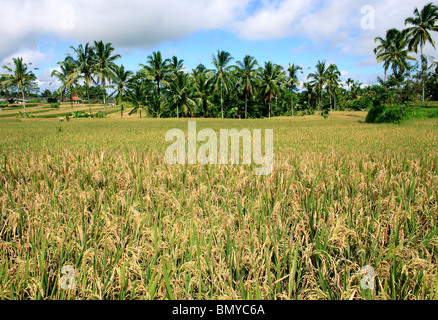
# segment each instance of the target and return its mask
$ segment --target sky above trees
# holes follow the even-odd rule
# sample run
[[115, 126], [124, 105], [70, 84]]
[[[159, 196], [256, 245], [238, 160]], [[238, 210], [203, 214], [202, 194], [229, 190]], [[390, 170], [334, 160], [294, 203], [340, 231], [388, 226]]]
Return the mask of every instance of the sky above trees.
[[[160, 50], [165, 58], [175, 55], [184, 60], [184, 66], [190, 70], [200, 63], [212, 68], [212, 56], [218, 49], [227, 51], [239, 61], [247, 54], [254, 56], [260, 63], [270, 60], [286, 67], [290, 62], [302, 66], [304, 71], [302, 78], [307, 77], [318, 60], [326, 60], [339, 66], [342, 81], [351, 78], [367, 84], [374, 83], [377, 77], [383, 75], [382, 66], [377, 64], [373, 51], [375, 37], [384, 35], [387, 29], [394, 28], [404, 29], [404, 18], [411, 16], [415, 7], [422, 7], [431, 0], [337, 0], [333, 1], [311, 0], [160, 0], [94, 1], [76, 0], [0, 0], [1, 11], [0, 50], [0, 63], [12, 62], [12, 57], [23, 57], [25, 62], [32, 62], [41, 88], [55, 89], [60, 85], [49, 75], [71, 50], [69, 46], [99, 40], [112, 43], [122, 57], [121, 61], [129, 70], [136, 71], [152, 51]], [[364, 6], [371, 6], [375, 13], [375, 29], [364, 29], [361, 24], [366, 16], [361, 10]], [[424, 54], [436, 56], [436, 52], [428, 45]], [[434, 40], [438, 42], [438, 35], [433, 33]]]

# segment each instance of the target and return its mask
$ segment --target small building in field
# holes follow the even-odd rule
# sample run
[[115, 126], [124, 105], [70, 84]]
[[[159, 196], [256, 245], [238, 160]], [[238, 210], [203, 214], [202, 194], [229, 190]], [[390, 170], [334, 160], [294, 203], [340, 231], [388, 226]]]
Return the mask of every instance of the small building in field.
[[[72, 97], [71, 101], [76, 104], [78, 104], [82, 103], [82, 99], [78, 97]], [[70, 103], [70, 100], [69, 101]]]

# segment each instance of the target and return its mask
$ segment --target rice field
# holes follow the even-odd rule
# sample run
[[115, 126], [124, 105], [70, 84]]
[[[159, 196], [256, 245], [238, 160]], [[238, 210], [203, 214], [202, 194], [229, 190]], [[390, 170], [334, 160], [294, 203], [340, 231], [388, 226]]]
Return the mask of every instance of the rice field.
[[[73, 119], [61, 122], [57, 119], [23, 119], [8, 117], [0, 119], [0, 299], [237, 299], [334, 300], [397, 299], [430, 300], [438, 298], [438, 119], [414, 119], [399, 125], [386, 124], [376, 125], [365, 124], [365, 112], [332, 112], [327, 120], [319, 116], [249, 120], [196, 119], [198, 129], [274, 129], [274, 166], [271, 176], [254, 176], [253, 165], [167, 165], [164, 160], [166, 131], [177, 127], [187, 131], [187, 119], [140, 119], [137, 115], [121, 119], [117, 112], [107, 119]], [[375, 289], [366, 291], [361, 286], [361, 267], [369, 265], [375, 269]], [[75, 267], [74, 289], [63, 289], [61, 268], [67, 265]]]

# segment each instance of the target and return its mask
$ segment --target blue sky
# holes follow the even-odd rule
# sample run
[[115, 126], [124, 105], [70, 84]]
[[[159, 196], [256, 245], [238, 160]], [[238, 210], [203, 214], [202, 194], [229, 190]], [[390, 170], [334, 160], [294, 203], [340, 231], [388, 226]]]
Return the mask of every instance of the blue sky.
[[[174, 56], [184, 60], [184, 65], [190, 70], [200, 63], [211, 69], [212, 54], [220, 50], [228, 51], [237, 60], [242, 60], [246, 53], [254, 56], [262, 67], [265, 61], [272, 61], [286, 67], [290, 62], [300, 65], [304, 68], [303, 81], [319, 59], [338, 64], [344, 81], [349, 77], [367, 84], [374, 83], [378, 75], [382, 75], [382, 68], [376, 62], [372, 51], [375, 37], [384, 35], [387, 29], [394, 27], [403, 29], [405, 18], [411, 15], [416, 6], [421, 7], [430, 1], [392, 0], [241, 0], [129, 0], [125, 1], [103, 0], [0, 0], [0, 6], [4, 9], [0, 17], [3, 22], [0, 33], [0, 61], [4, 64], [10, 61], [12, 57], [21, 56], [36, 67], [40, 87], [54, 89], [59, 85], [49, 74], [57, 67], [57, 62], [62, 61], [72, 45], [100, 40], [111, 42], [122, 57], [118, 62], [133, 71], [139, 70], [139, 63], [145, 63], [148, 55], [159, 49], [166, 58]], [[436, 51], [428, 45], [425, 53], [436, 56]]]

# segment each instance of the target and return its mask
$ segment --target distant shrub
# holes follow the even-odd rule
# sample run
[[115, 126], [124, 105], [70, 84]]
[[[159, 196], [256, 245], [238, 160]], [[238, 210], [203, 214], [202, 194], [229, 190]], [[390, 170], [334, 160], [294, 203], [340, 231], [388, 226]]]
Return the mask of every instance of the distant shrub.
[[74, 111], [73, 113], [72, 111], [72, 116], [70, 117], [75, 118], [88, 118], [89, 116], [90, 115], [84, 112], [78, 111]]
[[405, 116], [401, 110], [398, 106], [387, 107], [383, 106], [375, 106], [370, 109], [366, 118], [366, 123], [400, 123], [405, 120]]
[[93, 117], [96, 118], [105, 118], [109, 116], [108, 113], [105, 117], [105, 114], [103, 112], [99, 111], [97, 113], [93, 114]]
[[52, 108], [59, 108], [60, 104], [61, 103], [51, 103], [50, 106]]
[[386, 106], [379, 105], [381, 106], [376, 106], [370, 109], [367, 115], [366, 120], [367, 123], [378, 123], [377, 120], [382, 114], [384, 114], [386, 108], [384, 107]]
[[436, 109], [435, 112], [431, 113], [429, 117], [432, 118], [438, 118], [438, 109]]
[[373, 101], [370, 99], [366, 97], [361, 97], [361, 98], [351, 101], [347, 104], [347, 108], [349, 108], [355, 111], [361, 111], [366, 110], [373, 107]]

